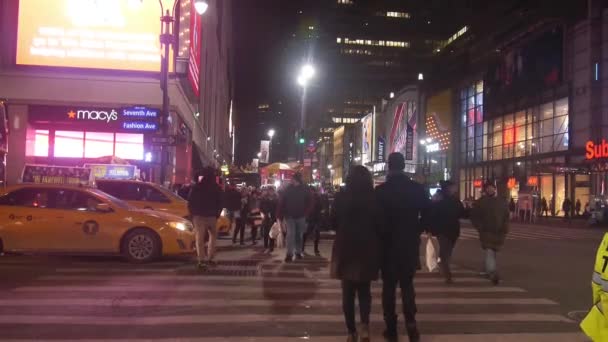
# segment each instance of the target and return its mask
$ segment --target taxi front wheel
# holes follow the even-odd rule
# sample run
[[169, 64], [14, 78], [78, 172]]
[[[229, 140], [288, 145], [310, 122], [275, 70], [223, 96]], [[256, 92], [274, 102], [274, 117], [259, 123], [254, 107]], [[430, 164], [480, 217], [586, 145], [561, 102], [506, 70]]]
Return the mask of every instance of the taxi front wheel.
[[152, 231], [147, 229], [138, 228], [129, 232], [124, 238], [122, 242], [121, 251], [125, 258], [131, 262], [144, 263], [152, 261], [160, 257], [161, 253], [161, 245], [159, 237]]

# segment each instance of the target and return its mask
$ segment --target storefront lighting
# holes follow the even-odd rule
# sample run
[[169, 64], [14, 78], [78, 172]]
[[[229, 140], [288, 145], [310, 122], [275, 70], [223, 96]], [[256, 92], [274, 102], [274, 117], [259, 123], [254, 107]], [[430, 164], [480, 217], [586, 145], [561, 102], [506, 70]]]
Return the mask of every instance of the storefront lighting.
[[152, 153], [150, 152], [146, 152], [144, 158], [145, 162], [152, 162]]
[[432, 161], [431, 159], [431, 163], [436, 164], [438, 163], [438, 161], [433, 159]]
[[421, 141], [420, 139], [420, 144], [423, 145], [427, 144], [426, 143], [426, 142], [423, 138]]
[[521, 166], [521, 162], [516, 162], [517, 167], [518, 166]]
[[433, 142], [432, 141], [432, 139], [430, 138], [426, 138], [426, 142], [429, 143]]

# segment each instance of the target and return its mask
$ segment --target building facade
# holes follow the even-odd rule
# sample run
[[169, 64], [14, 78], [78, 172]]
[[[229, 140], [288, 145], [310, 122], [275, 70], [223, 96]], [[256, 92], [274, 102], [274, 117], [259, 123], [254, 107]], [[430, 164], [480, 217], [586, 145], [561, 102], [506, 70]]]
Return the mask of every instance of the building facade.
[[[110, 4], [84, 2], [75, 8], [68, 7], [66, 1], [57, 1], [43, 15], [32, 0], [20, 0], [0, 3], [0, 42], [4, 48], [0, 54], [0, 97], [6, 105], [9, 130], [7, 162], [7, 183], [17, 183], [25, 163], [78, 166], [100, 160], [115, 161], [120, 160], [139, 166], [143, 179], [159, 181], [160, 168], [166, 168], [168, 183], [190, 183], [193, 168], [209, 165], [217, 166], [230, 159], [231, 149], [229, 120], [232, 95], [231, 68], [231, 1], [210, 1], [208, 11], [195, 26], [189, 18], [196, 16], [190, 0], [179, 1], [176, 12], [175, 53], [171, 55], [168, 85], [170, 117], [167, 121], [169, 140], [162, 138], [161, 129], [162, 92], [159, 86], [160, 50], [158, 39], [161, 29], [159, 18], [161, 11], [159, 3], [144, 1], [138, 4], [124, 0]], [[159, 144], [165, 144], [168, 163], [162, 166]], [[145, 20], [145, 24], [131, 23], [132, 15]], [[201, 36], [201, 21], [205, 28]]]

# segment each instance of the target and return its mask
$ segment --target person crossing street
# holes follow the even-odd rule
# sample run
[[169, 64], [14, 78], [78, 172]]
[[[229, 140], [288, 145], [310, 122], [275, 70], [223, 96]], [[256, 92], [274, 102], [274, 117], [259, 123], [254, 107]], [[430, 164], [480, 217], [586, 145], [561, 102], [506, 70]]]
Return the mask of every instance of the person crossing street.
[[306, 218], [310, 212], [313, 203], [309, 189], [303, 182], [301, 174], [297, 173], [293, 176], [292, 182], [285, 190], [279, 202], [277, 218], [281, 220], [285, 220], [287, 228], [287, 250], [285, 262], [292, 262], [293, 258], [300, 259], [303, 257], [303, 235], [306, 229]]
[[427, 222], [428, 211], [430, 207], [430, 201], [422, 185], [413, 181], [404, 173], [405, 165], [405, 157], [400, 153], [390, 153], [388, 160], [389, 171], [386, 182], [375, 189], [382, 215], [385, 219], [386, 225], [386, 231], [382, 238], [382, 249], [383, 253], [381, 269], [383, 282], [382, 299], [386, 329], [383, 335], [390, 341], [397, 341], [397, 318], [395, 305], [396, 289], [397, 284], [401, 286], [402, 301], [407, 333], [411, 342], [417, 342], [421, 340], [416, 320], [416, 307], [414, 286], [413, 282], [415, 273], [419, 263], [419, 252], [420, 238], [423, 228], [422, 222]]
[[[202, 269], [206, 269], [208, 265], [212, 266], [216, 264], [214, 260], [217, 235], [216, 224], [222, 210], [222, 194], [221, 189], [216, 182], [215, 175], [215, 170], [211, 168], [205, 168], [202, 173], [202, 178], [191, 190], [188, 200], [188, 206], [189, 212], [193, 220], [196, 236], [196, 246], [198, 263], [198, 267]], [[205, 235], [209, 236], [207, 248], [205, 248]]]
[[500, 280], [497, 268], [497, 263], [496, 259], [497, 253], [503, 245], [509, 228], [509, 215], [508, 206], [506, 200], [498, 197], [496, 193], [496, 186], [491, 182], [487, 182], [484, 187], [484, 195], [475, 204], [471, 215], [472, 223], [479, 232], [479, 236], [482, 248], [485, 252], [485, 273], [493, 284], [497, 285]]

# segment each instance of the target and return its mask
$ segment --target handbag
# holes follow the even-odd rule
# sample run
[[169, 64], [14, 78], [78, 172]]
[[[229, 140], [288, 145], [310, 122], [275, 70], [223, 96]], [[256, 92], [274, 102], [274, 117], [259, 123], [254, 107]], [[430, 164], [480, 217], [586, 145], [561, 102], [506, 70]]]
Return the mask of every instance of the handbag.
[[426, 253], [425, 252], [426, 265], [429, 272], [434, 272], [438, 270], [438, 253], [439, 247], [437, 238], [431, 235], [432, 234], [427, 234]]

